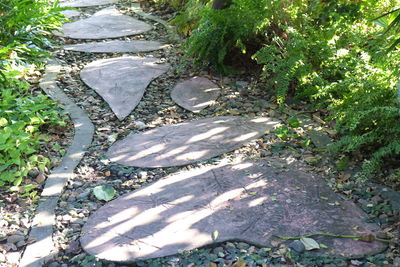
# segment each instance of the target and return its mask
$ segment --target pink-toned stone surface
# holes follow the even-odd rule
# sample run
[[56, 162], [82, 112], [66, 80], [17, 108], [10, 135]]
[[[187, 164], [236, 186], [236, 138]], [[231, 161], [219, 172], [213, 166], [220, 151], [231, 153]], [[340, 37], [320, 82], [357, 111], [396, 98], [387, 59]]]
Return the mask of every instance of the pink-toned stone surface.
[[142, 97], [146, 88], [151, 81], [168, 70], [170, 64], [157, 64], [158, 59], [131, 56], [129, 57], [122, 57], [99, 60], [90, 63], [82, 69], [80, 76], [83, 82], [96, 91], [109, 105], [120, 121], [123, 120], [137, 105]]
[[[214, 231], [218, 231], [218, 242], [237, 239], [264, 247], [271, 247], [271, 240], [278, 240], [272, 235], [295, 236], [316, 233], [327, 233], [358, 235], [365, 233], [372, 233], [378, 230], [377, 225], [363, 222], [367, 216], [354, 203], [344, 200], [330, 189], [321, 178], [306, 173], [290, 165], [287, 173], [275, 168], [265, 161], [252, 162], [248, 161], [231, 165], [221, 165], [191, 170], [165, 178], [139, 190], [126, 194], [107, 204], [91, 215], [84, 227], [80, 241], [86, 252], [104, 260], [119, 262], [132, 262], [138, 260], [165, 256], [214, 243], [211, 236]], [[334, 255], [359, 256], [378, 253], [385, 249], [386, 245], [379, 242], [368, 243], [345, 238], [315, 237], [317, 241], [327, 245], [329, 249], [321, 249], [319, 253], [326, 252]]]
[[263, 135], [266, 130], [271, 130], [278, 122], [268, 118], [252, 118], [228, 116], [217, 117], [204, 119], [172, 125], [168, 125], [137, 134], [132, 134], [112, 145], [107, 154], [110, 159], [121, 164], [138, 167], [145, 167], [150, 168], [176, 166], [186, 165], [195, 162], [211, 158], [227, 152], [231, 151], [240, 146]]
[[194, 77], [178, 84], [177, 84], [171, 92], [171, 98], [180, 106], [190, 111], [194, 112], [198, 112], [205, 108], [214, 102], [218, 97], [220, 93], [220, 88], [214, 83], [207, 78], [199, 77]]
[[113, 4], [118, 2], [118, 0], [77, 0], [73, 1], [61, 1], [60, 6], [63, 7], [76, 7], [74, 8], [83, 7], [98, 6], [102, 5]]
[[79, 16], [81, 13], [81, 12], [74, 10], [65, 10], [59, 13], [63, 14], [66, 17], [72, 19]]
[[65, 45], [64, 48], [65, 50], [85, 52], [96, 53], [113, 53], [120, 52], [118, 53], [129, 52], [137, 53], [142, 52], [147, 52], [162, 49], [167, 46], [160, 43], [156, 41], [138, 40], [127, 41], [119, 40], [110, 40], [112, 41], [100, 42], [94, 42], [77, 44], [69, 45]]
[[103, 9], [86, 19], [64, 24], [62, 28], [61, 32], [56, 32], [54, 35], [76, 39], [100, 39], [113, 38], [133, 35], [149, 31], [152, 27], [146, 23], [122, 14], [114, 7], [109, 7]]

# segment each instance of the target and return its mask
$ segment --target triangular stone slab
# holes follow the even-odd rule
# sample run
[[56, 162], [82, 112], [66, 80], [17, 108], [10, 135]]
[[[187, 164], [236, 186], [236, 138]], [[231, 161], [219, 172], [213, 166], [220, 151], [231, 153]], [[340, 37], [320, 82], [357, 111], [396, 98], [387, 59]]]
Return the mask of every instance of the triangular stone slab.
[[139, 34], [151, 30], [152, 27], [146, 23], [122, 14], [114, 7], [109, 7], [99, 11], [89, 18], [70, 23], [63, 24], [62, 33], [58, 32], [55, 33], [56, 35], [76, 39], [99, 39], [114, 38]]
[[112, 145], [107, 154], [110, 159], [121, 164], [130, 166], [150, 168], [177, 166], [185, 165], [214, 157], [227, 152], [231, 151], [240, 146], [263, 135], [266, 130], [270, 130], [279, 122], [266, 118], [252, 118], [228, 116], [210, 118], [161, 127], [137, 134], [132, 134]]
[[132, 53], [147, 52], [162, 49], [167, 46], [160, 43], [156, 41], [136, 40], [129, 41], [117, 40], [110, 40], [112, 41], [100, 42], [94, 42], [78, 44], [69, 45], [65, 45], [64, 48], [65, 50], [74, 51], [96, 53], [113, 53], [134, 52]]
[[[292, 167], [286, 172], [270, 167], [266, 161], [252, 162], [248, 161], [236, 164], [195, 169], [164, 178], [142, 189], [126, 194], [107, 204], [90, 216], [82, 231], [81, 244], [88, 253], [104, 260], [119, 262], [128, 262], [176, 254], [183, 250], [189, 250], [214, 243], [212, 233], [218, 232], [217, 242], [232, 240], [241, 240], [264, 247], [271, 247], [271, 240], [277, 240], [273, 235], [294, 236], [317, 233], [332, 233], [340, 235], [358, 235], [379, 231], [377, 225], [363, 222], [368, 217], [354, 203], [344, 200], [330, 189], [320, 177], [316, 177]], [[376, 241], [371, 243], [358, 241], [348, 238], [314, 237], [329, 248], [318, 251], [340, 256], [360, 256], [379, 253], [386, 248], [385, 244]]]
[[123, 120], [137, 105], [142, 97], [146, 88], [151, 81], [160, 75], [166, 72], [169, 67], [169, 63], [157, 64], [158, 59], [152, 58], [147, 58], [131, 56], [132, 57], [121, 57], [99, 60], [92, 62], [83, 68], [80, 74], [82, 81], [97, 92], [109, 105], [120, 121]]
[[77, 8], [82, 7], [99, 6], [102, 5], [113, 4], [118, 2], [118, 0], [77, 0], [73, 1], [62, 1], [60, 4], [61, 7], [73, 7]]
[[220, 88], [214, 83], [207, 78], [199, 77], [194, 77], [178, 84], [177, 84], [171, 92], [171, 98], [180, 106], [190, 111], [194, 112], [198, 112], [205, 108], [214, 102], [218, 97], [220, 93]]

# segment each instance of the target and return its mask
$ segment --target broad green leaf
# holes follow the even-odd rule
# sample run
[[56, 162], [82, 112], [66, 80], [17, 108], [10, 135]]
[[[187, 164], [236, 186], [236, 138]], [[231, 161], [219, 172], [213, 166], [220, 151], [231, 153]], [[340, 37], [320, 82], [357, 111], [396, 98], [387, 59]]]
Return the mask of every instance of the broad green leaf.
[[308, 252], [308, 250], [320, 249], [320, 245], [314, 240], [315, 239], [309, 238], [304, 237], [299, 240], [304, 244], [305, 248]]
[[96, 198], [100, 200], [109, 201], [115, 197], [116, 191], [112, 186], [102, 185], [100, 186], [98, 186], [93, 189], [93, 193]]

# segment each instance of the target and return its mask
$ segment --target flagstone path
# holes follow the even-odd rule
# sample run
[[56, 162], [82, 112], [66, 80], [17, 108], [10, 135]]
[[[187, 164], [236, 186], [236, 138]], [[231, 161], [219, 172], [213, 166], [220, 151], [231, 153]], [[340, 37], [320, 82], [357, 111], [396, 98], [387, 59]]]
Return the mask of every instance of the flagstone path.
[[122, 14], [114, 7], [108, 7], [99, 11], [89, 18], [65, 24], [62, 28], [62, 33], [58, 32], [55, 34], [62, 37], [67, 37], [75, 39], [100, 39], [113, 38], [134, 35], [148, 31], [152, 28], [150, 25], [146, 23]]
[[220, 94], [220, 88], [214, 83], [207, 78], [199, 77], [194, 77], [178, 84], [177, 84], [171, 92], [171, 97], [177, 104], [186, 109], [193, 112], [199, 112], [205, 108], [210, 105], [217, 99]]
[[263, 135], [265, 131], [273, 129], [279, 122], [266, 118], [251, 118], [241, 117], [225, 116], [199, 120], [178, 124], [165, 126], [150, 130], [143, 133], [133, 134], [117, 142], [109, 149], [108, 156], [111, 160], [125, 165], [138, 167], [153, 168], [161, 167], [180, 166], [211, 158], [233, 150], [242, 145]]
[[98, 42], [92, 42], [79, 44], [67, 45], [63, 47], [66, 50], [82, 52], [97, 53], [120, 53], [129, 52], [133, 53], [148, 52], [165, 48], [167, 46], [160, 43], [156, 41], [136, 40], [110, 40], [112, 41]]
[[169, 68], [169, 64], [157, 64], [158, 59], [132, 56], [130, 57], [122, 57], [99, 60], [93, 62], [89, 64], [82, 70], [80, 75], [83, 82], [96, 91], [109, 105], [119, 119], [122, 120], [136, 107], [142, 97], [147, 86], [152, 80], [165, 72]]
[[[105, 205], [92, 215], [84, 227], [81, 242], [84, 249], [91, 254], [108, 261], [127, 262], [171, 255], [183, 250], [188, 250], [219, 242], [231, 240], [241, 240], [264, 247], [271, 247], [271, 240], [277, 240], [272, 235], [295, 236], [313, 233], [324, 233], [329, 232], [350, 235], [368, 234], [379, 231], [378, 225], [364, 223], [366, 215], [351, 202], [343, 200], [329, 188], [321, 178], [299, 170], [292, 166], [285, 172], [273, 167], [266, 161], [251, 162], [251, 160], [230, 165], [225, 164], [186, 171], [160, 180], [146, 187], [123, 196]], [[386, 246], [379, 242], [366, 243], [349, 239], [315, 238], [320, 242], [328, 246], [323, 252], [338, 256], [361, 256], [382, 251]], [[213, 233], [219, 233], [215, 241], [212, 237]]]
[[[122, 196], [105, 205], [90, 216], [81, 233], [81, 245], [90, 254], [101, 259], [118, 262], [130, 262], [175, 254], [181, 251], [229, 240], [241, 240], [261, 246], [270, 246], [276, 235], [291, 236], [327, 232], [343, 235], [356, 235], [374, 233], [379, 230], [378, 225], [365, 223], [366, 215], [353, 202], [346, 201], [327, 186], [323, 179], [303, 171], [300, 167], [286, 163], [277, 164], [267, 159], [260, 161], [244, 161], [214, 165], [190, 170], [167, 176], [145, 187]], [[111, 160], [123, 165], [147, 168], [157, 168], [186, 165], [215, 157], [235, 149], [250, 141], [260, 137], [272, 130], [279, 122], [270, 118], [223, 116], [189, 121], [131, 134], [112, 145], [107, 154]], [[125, 119], [138, 104], [150, 82], [166, 72], [171, 66], [154, 57], [124, 56], [93, 61], [85, 66], [80, 73], [81, 80], [100, 95], [109, 105], [120, 121]], [[106, 7], [87, 19], [65, 24], [59, 36], [77, 39], [107, 39], [138, 34], [151, 30], [151, 25], [120, 13], [115, 7]], [[218, 98], [220, 89], [214, 82], [202, 77], [194, 77], [172, 87], [171, 98], [188, 111], [199, 112]], [[162, 48], [159, 42], [108, 40], [106, 42], [82, 43], [66, 46], [64, 49], [94, 53], [149, 51]], [[380, 252], [387, 246], [379, 242], [366, 243], [347, 238], [315, 238], [329, 247], [319, 252], [356, 257]], [[117, 0], [78, 0], [62, 4], [66, 6], [82, 7], [115, 3]]]
[[72, 7], [76, 8], [87, 7], [104, 5], [117, 3], [119, 1], [117, 0], [76, 0], [74, 1], [62, 1], [60, 4], [61, 7]]

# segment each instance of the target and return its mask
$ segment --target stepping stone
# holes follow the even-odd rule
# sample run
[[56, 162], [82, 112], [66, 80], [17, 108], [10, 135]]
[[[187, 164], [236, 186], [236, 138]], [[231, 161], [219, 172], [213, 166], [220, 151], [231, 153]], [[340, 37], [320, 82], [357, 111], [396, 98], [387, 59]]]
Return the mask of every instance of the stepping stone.
[[99, 60], [92, 62], [83, 68], [80, 74], [82, 81], [97, 92], [109, 105], [120, 121], [123, 120], [136, 107], [143, 95], [146, 88], [151, 81], [167, 71], [170, 65], [165, 63], [161, 64], [155, 63], [160, 59], [131, 56], [132, 57], [121, 57]]
[[78, 8], [83, 7], [98, 6], [102, 5], [113, 4], [118, 2], [118, 0], [77, 0], [73, 1], [62, 1], [60, 4], [61, 7], [73, 7]]
[[209, 159], [235, 149], [250, 141], [262, 136], [266, 130], [270, 130], [279, 122], [266, 118], [252, 118], [228, 116], [222, 116], [165, 126], [137, 134], [132, 134], [112, 145], [107, 154], [111, 161], [130, 166], [149, 168], [177, 166], [185, 165], [199, 161]]
[[71, 19], [80, 15], [81, 13], [81, 12], [74, 10], [65, 10], [59, 13], [63, 14], [66, 17]]
[[200, 77], [194, 77], [186, 81], [180, 83], [175, 86], [171, 93], [171, 98], [180, 106], [190, 111], [195, 112], [199, 112], [214, 102], [219, 96], [220, 92], [220, 88], [213, 82], [206, 78]]
[[[81, 244], [86, 252], [103, 260], [128, 263], [136, 261], [176, 254], [181, 251], [193, 249], [219, 242], [231, 240], [241, 240], [263, 247], [271, 247], [271, 241], [279, 241], [274, 235], [287, 236], [295, 236], [316, 233], [331, 233], [343, 235], [359, 235], [363, 233], [373, 233], [379, 230], [377, 224], [369, 224], [364, 221], [367, 217], [354, 203], [347, 201], [331, 190], [322, 179], [292, 167], [286, 172], [270, 167], [266, 161], [252, 162], [248, 161], [230, 165], [222, 165], [194, 169], [167, 177], [139, 190], [124, 195], [108, 203], [90, 216], [82, 231]], [[379, 253], [385, 249], [386, 245], [377, 241], [369, 243], [346, 238], [314, 237], [316, 241], [329, 247], [316, 253], [332, 253], [333, 255], [360, 256]], [[212, 240], [212, 233], [218, 233], [217, 241]]]
[[114, 38], [139, 34], [151, 30], [152, 27], [148, 24], [128, 16], [122, 14], [114, 7], [109, 7], [99, 11], [89, 18], [70, 23], [63, 24], [62, 33], [56, 31], [55, 35], [63, 37], [67, 37], [75, 39], [101, 39]]
[[64, 48], [66, 50], [83, 52], [98, 53], [113, 53], [134, 52], [132, 53], [147, 52], [162, 49], [167, 46], [160, 43], [156, 41], [136, 40], [129, 41], [115, 40], [111, 41], [101, 42], [94, 42], [78, 44], [70, 45], [65, 45]]

